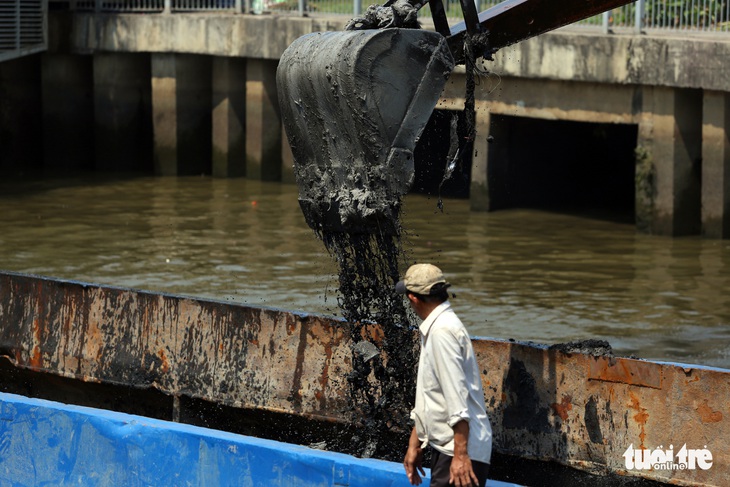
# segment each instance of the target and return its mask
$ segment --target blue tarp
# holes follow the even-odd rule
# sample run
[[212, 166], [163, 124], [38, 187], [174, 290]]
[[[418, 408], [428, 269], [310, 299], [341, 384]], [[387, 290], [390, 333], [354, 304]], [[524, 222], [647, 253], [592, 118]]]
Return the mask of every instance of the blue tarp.
[[[371, 486], [409, 486], [401, 464], [371, 459], [360, 459], [352, 456], [198, 427], [109, 411], [70, 405], [0, 393], [0, 486], [165, 486], [264, 486], [268, 487]], [[508, 486], [499, 482], [489, 482], [490, 486]]]

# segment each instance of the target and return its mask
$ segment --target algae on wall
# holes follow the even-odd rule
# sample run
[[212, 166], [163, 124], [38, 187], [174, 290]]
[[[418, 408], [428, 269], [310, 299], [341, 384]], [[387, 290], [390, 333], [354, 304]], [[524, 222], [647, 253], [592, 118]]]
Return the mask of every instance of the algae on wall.
[[635, 150], [636, 160], [635, 183], [635, 209], [636, 227], [638, 231], [650, 233], [654, 214], [654, 204], [656, 196], [656, 172], [651, 153], [646, 147], [639, 145]]

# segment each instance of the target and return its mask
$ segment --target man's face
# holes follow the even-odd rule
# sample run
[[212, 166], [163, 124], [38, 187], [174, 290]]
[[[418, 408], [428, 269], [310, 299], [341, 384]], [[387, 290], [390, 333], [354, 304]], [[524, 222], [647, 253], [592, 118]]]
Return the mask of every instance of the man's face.
[[419, 306], [420, 302], [417, 298], [415, 294], [409, 292], [407, 295], [411, 308], [416, 312], [416, 314], [420, 316], [419, 311]]

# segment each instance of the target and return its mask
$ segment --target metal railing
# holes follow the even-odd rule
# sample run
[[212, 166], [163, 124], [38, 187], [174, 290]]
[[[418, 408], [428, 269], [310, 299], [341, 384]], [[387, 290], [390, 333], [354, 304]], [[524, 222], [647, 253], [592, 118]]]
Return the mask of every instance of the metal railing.
[[48, 0], [53, 4], [59, 7], [67, 6], [70, 10], [83, 11], [110, 12], [145, 13], [180, 12], [229, 11], [244, 12], [241, 0]]
[[[632, 3], [577, 23], [577, 25], [601, 27], [605, 33], [617, 29], [632, 29], [639, 31], [656, 29], [665, 30], [730, 32], [730, 0], [638, 0]], [[49, 0], [54, 5], [64, 5], [73, 10], [108, 12], [195, 12], [226, 11], [234, 13], [284, 13], [305, 15], [316, 14], [339, 14], [351, 16], [361, 15], [363, 8], [362, 0]], [[460, 19], [461, 13], [459, 0], [444, 0], [444, 6], [450, 19]], [[485, 10], [501, 2], [496, 0], [475, 0], [479, 11]], [[427, 5], [419, 14], [422, 18], [430, 18], [430, 11]]]
[[11, 59], [41, 51], [46, 49], [47, 41], [46, 4], [43, 0], [0, 0], [0, 61]]

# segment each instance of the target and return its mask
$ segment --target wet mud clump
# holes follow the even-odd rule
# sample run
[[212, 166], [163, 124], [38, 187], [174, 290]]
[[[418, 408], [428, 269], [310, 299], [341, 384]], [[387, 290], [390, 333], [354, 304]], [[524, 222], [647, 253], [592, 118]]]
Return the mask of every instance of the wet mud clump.
[[[339, 266], [339, 305], [346, 320], [351, 323], [352, 371], [348, 377], [349, 391], [348, 402], [353, 423], [358, 429], [348, 450], [363, 457], [394, 458], [400, 459], [400, 451], [395, 452], [381, 441], [389, 433], [402, 433], [410, 431], [409, 416], [415, 396], [415, 374], [418, 356], [418, 345], [415, 325], [409, 321], [413, 318], [402, 297], [394, 292], [393, 287], [399, 276], [398, 264], [402, 254], [399, 235], [332, 232], [319, 232], [319, 236]], [[368, 331], [371, 324], [379, 324], [383, 331], [383, 337], [374, 336]]]
[[612, 348], [608, 341], [596, 339], [585, 339], [587, 340], [574, 341], [550, 345], [549, 350], [555, 350], [567, 354], [585, 354], [593, 356], [613, 357], [614, 353]]

